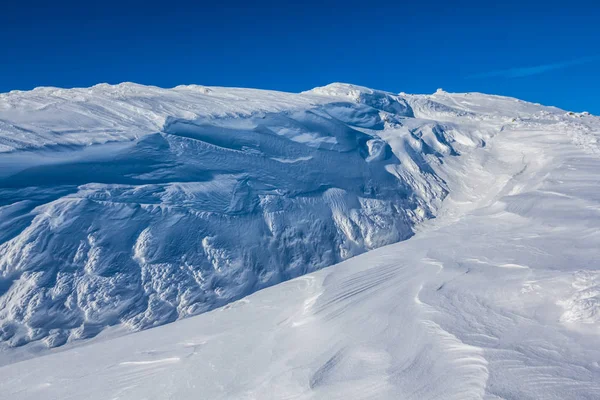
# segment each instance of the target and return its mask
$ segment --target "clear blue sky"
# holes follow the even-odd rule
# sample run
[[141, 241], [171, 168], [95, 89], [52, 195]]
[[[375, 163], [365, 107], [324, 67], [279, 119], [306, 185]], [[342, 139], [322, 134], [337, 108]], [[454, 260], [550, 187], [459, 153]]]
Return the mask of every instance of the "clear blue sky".
[[600, 115], [600, 1], [555, 1], [509, 0], [496, 2], [479, 0], [381, 1], [329, 0], [296, 2], [276, 1], [151, 1], [47, 1], [3, 0], [0, 9], [0, 92], [44, 86], [73, 87], [89, 86], [101, 82], [115, 83], [129, 81], [166, 87], [190, 83], [299, 91], [336, 81], [348, 82], [396, 92], [430, 93], [441, 87], [448, 91], [476, 91], [508, 95], [577, 111], [587, 110]]

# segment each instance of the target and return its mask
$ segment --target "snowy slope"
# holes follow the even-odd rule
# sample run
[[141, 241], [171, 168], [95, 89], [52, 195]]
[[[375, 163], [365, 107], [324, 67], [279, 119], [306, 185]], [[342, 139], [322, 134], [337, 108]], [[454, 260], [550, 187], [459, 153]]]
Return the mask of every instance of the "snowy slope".
[[[335, 84], [300, 94], [241, 89], [184, 86], [169, 90], [126, 83], [68, 90], [48, 88], [0, 94], [0, 347], [18, 347], [29, 343], [49, 347], [95, 336], [111, 325], [140, 330], [211, 310], [265, 287], [323, 268], [358, 254], [412, 236], [416, 225], [434, 215], [448, 191], [440, 172], [443, 160], [482, 147], [513, 114], [476, 114], [485, 120], [471, 119], [473, 114], [434, 96], [401, 96], [345, 84]], [[518, 104], [527, 113], [532, 106]], [[466, 119], [458, 124], [452, 118]]]
[[[297, 96], [326, 109], [345, 104], [335, 117], [391, 147], [391, 156], [375, 162], [411, 193], [411, 198], [437, 215], [430, 220], [407, 219], [406, 228], [418, 231], [411, 239], [362, 254], [336, 265], [263, 290], [216, 310], [157, 328], [109, 340], [93, 339], [85, 346], [66, 345], [51, 355], [0, 367], [0, 392], [12, 399], [287, 399], [600, 399], [600, 272], [598, 263], [600, 244], [600, 119], [495, 96], [439, 93], [429, 96], [402, 95], [397, 107], [392, 95], [345, 85], [334, 85]], [[371, 119], [357, 117], [353, 103], [377, 109], [384, 126], [378, 129]], [[339, 173], [351, 174], [371, 157], [368, 145], [365, 156], [339, 168]], [[73, 214], [52, 214], [58, 230]], [[166, 243], [155, 242], [155, 254], [168, 253]], [[390, 183], [373, 178], [380, 192]], [[391, 231], [373, 226], [376, 236]], [[99, 205], [94, 211], [111, 221]], [[339, 189], [360, 196], [348, 186]], [[338, 152], [350, 156], [355, 150]], [[377, 198], [391, 205], [388, 197]]]

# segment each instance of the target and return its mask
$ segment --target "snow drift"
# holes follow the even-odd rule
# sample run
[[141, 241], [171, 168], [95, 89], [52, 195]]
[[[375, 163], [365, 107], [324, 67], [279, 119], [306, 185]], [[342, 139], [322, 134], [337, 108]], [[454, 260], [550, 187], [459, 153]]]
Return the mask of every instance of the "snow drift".
[[497, 129], [443, 122], [443, 115], [467, 115], [428, 97], [401, 96], [346, 84], [335, 84], [300, 94], [253, 90], [182, 86], [170, 90], [127, 84], [67, 90], [50, 88], [0, 94], [0, 341], [11, 347], [42, 340], [49, 347], [96, 335], [106, 327], [119, 324], [138, 331], [219, 307], [260, 289], [314, 271], [375, 248], [409, 238], [418, 223], [433, 216], [447, 192], [444, 180], [432, 166], [481, 146]]
[[[48, 89], [2, 96], [3, 144], [0, 199], [2, 339], [6, 347], [0, 356], [0, 392], [12, 399], [286, 399], [600, 399], [600, 274], [598, 261], [600, 238], [600, 119], [585, 113], [571, 113], [510, 98], [477, 94], [396, 95], [339, 83], [300, 94], [194, 87], [166, 90], [126, 84], [67, 91]], [[228, 302], [226, 306], [146, 331], [110, 338], [123, 332], [112, 324], [138, 329], [201, 312]], [[300, 276], [233, 301], [237, 297], [304, 273]], [[330, 268], [310, 271], [367, 250]]]

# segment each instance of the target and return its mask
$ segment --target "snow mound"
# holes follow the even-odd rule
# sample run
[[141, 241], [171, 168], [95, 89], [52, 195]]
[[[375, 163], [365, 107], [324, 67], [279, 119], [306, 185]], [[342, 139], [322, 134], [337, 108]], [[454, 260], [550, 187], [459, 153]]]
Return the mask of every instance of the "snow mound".
[[0, 341], [11, 347], [39, 341], [50, 347], [97, 335], [109, 326], [120, 325], [138, 331], [219, 307], [260, 289], [336, 263], [366, 251], [411, 237], [417, 224], [433, 216], [447, 192], [444, 181], [431, 166], [483, 144], [487, 133], [414, 119], [409, 103], [401, 98], [382, 92], [348, 86], [358, 102], [343, 96], [345, 85], [298, 95], [254, 90], [180, 86], [170, 90], [127, 83], [119, 85], [98, 85], [88, 89], [41, 88], [30, 92], [4, 94], [0, 98], [0, 141], [6, 150], [0, 157], [0, 222], [5, 228], [0, 233]]
[[[412, 237], [422, 222], [436, 216], [449, 190], [448, 181], [469, 174], [455, 160], [484, 147], [494, 136], [517, 127], [574, 126], [575, 121], [560, 110], [532, 105], [513, 99], [477, 94], [398, 95], [347, 84], [334, 84], [299, 94], [190, 85], [167, 89], [127, 83], [76, 89], [41, 88], [28, 92], [0, 94], [0, 340], [5, 347], [18, 347], [33, 342], [51, 347], [94, 336], [115, 325], [138, 331], [211, 310], [261, 289], [315, 271], [367, 251]], [[578, 118], [572, 141], [594, 149], [586, 120]]]
[[[107, 151], [90, 151], [83, 157], [68, 156], [70, 177], [83, 183], [65, 187], [51, 173], [35, 187], [2, 186], [1, 232], [15, 259], [3, 266], [39, 266], [2, 275], [4, 333], [13, 328], [9, 343], [44, 336], [43, 326], [55, 326], [43, 340], [52, 346], [105, 329], [106, 324], [130, 321], [156, 325], [215, 304], [215, 300], [258, 288], [261, 276], [273, 275], [273, 282], [327, 264], [340, 247], [360, 249], [385, 243], [400, 228], [415, 231], [415, 236], [259, 291], [216, 310], [152, 329], [111, 339], [105, 336], [35, 353], [37, 342], [0, 353], [0, 389], [6, 398], [24, 400], [77, 398], [90, 399], [410, 399], [600, 399], [600, 271], [598, 260], [600, 237], [600, 191], [598, 187], [600, 118], [574, 118], [561, 111], [494, 96], [438, 93], [430, 96], [404, 95], [417, 118], [395, 115], [337, 96], [309, 95], [312, 107], [231, 117], [168, 118], [163, 130], [111, 151], [111, 176], [97, 157]], [[84, 183], [95, 168], [106, 181]], [[78, 174], [72, 165], [89, 162]], [[211, 88], [211, 96], [223, 96], [219, 88]]]
[[400, 96], [387, 92], [371, 89], [364, 87], [350, 84], [340, 83], [333, 83], [326, 86], [313, 89], [303, 93], [308, 94], [313, 94], [346, 98], [357, 103], [364, 104], [378, 110], [388, 112], [398, 116], [413, 117], [413, 112], [407, 101]]

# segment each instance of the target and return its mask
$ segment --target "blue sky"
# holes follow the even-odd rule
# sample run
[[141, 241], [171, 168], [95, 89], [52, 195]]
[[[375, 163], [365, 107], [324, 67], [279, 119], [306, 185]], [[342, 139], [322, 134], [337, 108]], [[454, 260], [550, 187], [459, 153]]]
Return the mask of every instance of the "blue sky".
[[72, 87], [129, 81], [166, 87], [189, 83], [299, 91], [336, 81], [348, 82], [396, 92], [431, 93], [440, 87], [448, 91], [476, 91], [513, 96], [576, 111], [586, 110], [600, 115], [600, 1], [519, 1], [425, 0], [421, 2], [333, 0], [294, 2], [258, 0], [254, 2], [227, 0], [217, 2], [114, 0], [91, 2], [57, 0], [50, 2], [4, 0], [0, 12], [0, 92], [44, 86]]

